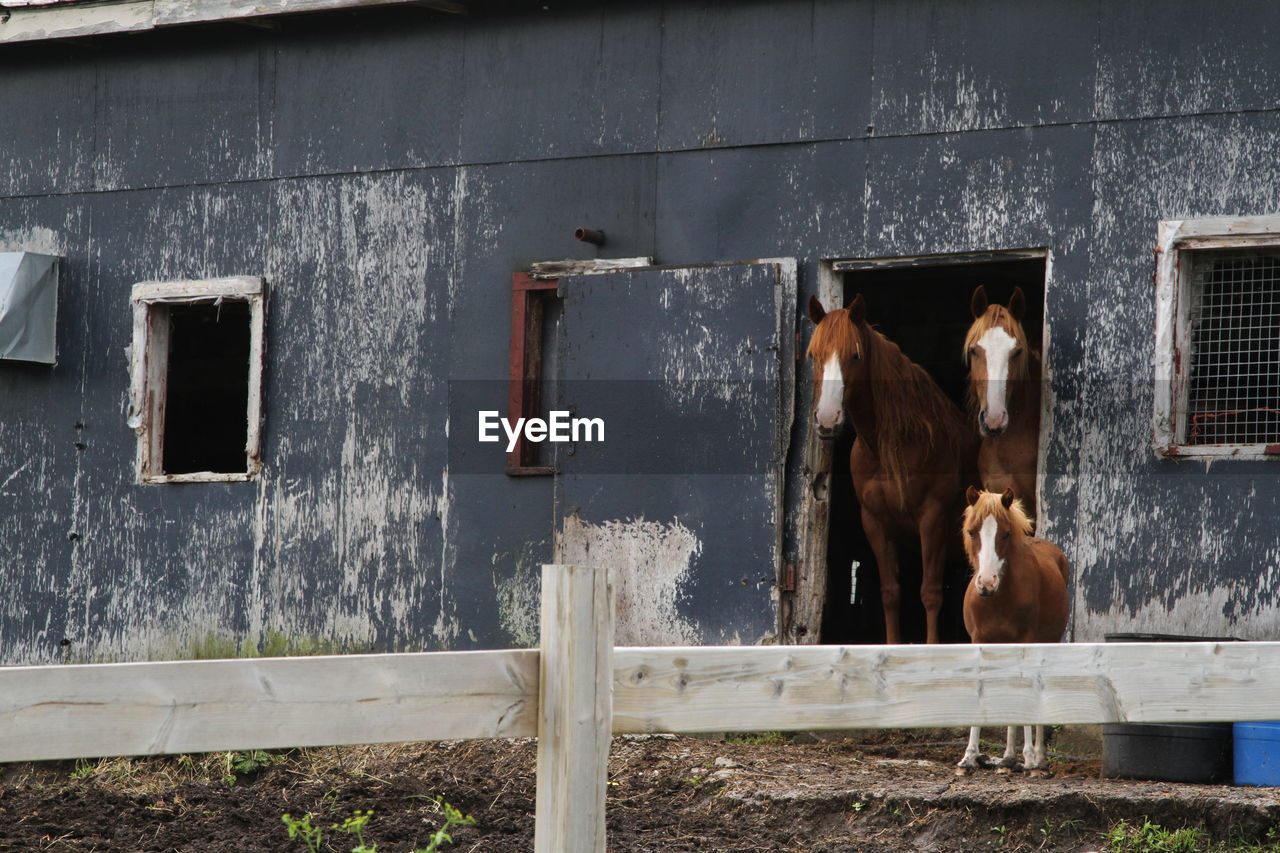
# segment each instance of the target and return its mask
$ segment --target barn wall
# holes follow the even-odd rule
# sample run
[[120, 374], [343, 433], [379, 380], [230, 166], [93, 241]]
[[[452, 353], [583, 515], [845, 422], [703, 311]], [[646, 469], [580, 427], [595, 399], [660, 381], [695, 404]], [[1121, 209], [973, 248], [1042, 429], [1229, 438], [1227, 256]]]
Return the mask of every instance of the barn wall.
[[[1048, 247], [1052, 431], [1044, 487], [1045, 533], [1064, 544], [1075, 565], [1075, 637], [1126, 629], [1275, 637], [1280, 497], [1273, 468], [1256, 463], [1177, 464], [1151, 454], [1151, 248], [1159, 218], [1274, 212], [1280, 204], [1278, 80], [1269, 52], [1280, 13], [1242, 1], [1207, 20], [1192, 4], [818, 0], [791, 3], [510, 4], [457, 19], [416, 8], [282, 19], [279, 32], [227, 26], [7, 48], [0, 55], [0, 114], [10, 118], [0, 148], [0, 247], [64, 255], [57, 367], [0, 363], [0, 660], [15, 662], [238, 653], [286, 635], [299, 646], [385, 649], [498, 647], [535, 641], [538, 565], [552, 555], [552, 481], [502, 476], [502, 454], [449, 471], [450, 384], [492, 381], [498, 409], [507, 358], [510, 273], [535, 259], [648, 256], [670, 265], [758, 257], [797, 257], [803, 301], [823, 259]], [[261, 274], [269, 284], [264, 475], [258, 483], [148, 487], [133, 484], [134, 437], [125, 425], [130, 286], [135, 281]], [[605, 230], [610, 243], [600, 252], [570, 237], [580, 224]], [[764, 593], [746, 638], [769, 633], [774, 603]], [[796, 508], [802, 426], [795, 428], [788, 507]], [[694, 631], [705, 601], [679, 602]]]

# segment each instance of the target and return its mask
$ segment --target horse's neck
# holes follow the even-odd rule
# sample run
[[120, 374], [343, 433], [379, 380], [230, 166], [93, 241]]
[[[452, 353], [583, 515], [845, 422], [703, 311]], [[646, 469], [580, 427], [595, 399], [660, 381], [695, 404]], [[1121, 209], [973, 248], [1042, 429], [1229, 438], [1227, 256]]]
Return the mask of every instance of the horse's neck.
[[886, 341], [873, 339], [873, 333], [862, 337], [867, 344], [863, 347], [863, 357], [866, 361], [866, 374], [870, 380], [856, 384], [851, 395], [850, 410], [847, 414], [858, 435], [871, 449], [875, 450], [879, 441], [881, 430], [878, 416], [879, 410], [878, 406], [884, 403], [877, 400], [876, 387], [883, 383], [876, 378], [881, 359], [887, 358], [888, 354], [883, 351]]
[[879, 431], [877, 427], [876, 404], [873, 389], [874, 381], [856, 384], [850, 396], [849, 410], [846, 414], [854, 428], [856, 435], [874, 451], [878, 439]]
[[1011, 422], [1022, 422], [1038, 424], [1041, 406], [1041, 355], [1033, 350], [1030, 354], [1027, 378], [1011, 383], [1008, 405]]
[[1031, 536], [1023, 534], [1014, 536], [1006, 560], [1007, 564], [1004, 577], [1001, 583], [1003, 589], [1007, 583], [1007, 590], [1012, 596], [1021, 592], [1026, 571], [1034, 564], [1035, 559], [1031, 545]]

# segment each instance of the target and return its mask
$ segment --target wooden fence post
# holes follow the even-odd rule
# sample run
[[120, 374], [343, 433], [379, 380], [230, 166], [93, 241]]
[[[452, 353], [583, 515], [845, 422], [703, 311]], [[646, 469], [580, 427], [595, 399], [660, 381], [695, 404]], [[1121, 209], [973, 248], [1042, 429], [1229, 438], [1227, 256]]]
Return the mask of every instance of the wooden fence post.
[[544, 565], [542, 578], [540, 680], [539, 695], [535, 853], [603, 853], [606, 849], [605, 814], [608, 754], [612, 729], [612, 665], [614, 637], [612, 592], [606, 569], [569, 565]]

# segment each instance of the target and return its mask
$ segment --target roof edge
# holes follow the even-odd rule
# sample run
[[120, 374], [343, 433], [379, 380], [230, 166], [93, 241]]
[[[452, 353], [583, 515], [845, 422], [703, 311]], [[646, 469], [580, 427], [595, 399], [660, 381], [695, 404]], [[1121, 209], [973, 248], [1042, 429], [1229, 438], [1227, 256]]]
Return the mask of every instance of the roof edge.
[[296, 13], [396, 5], [418, 5], [453, 14], [465, 14], [467, 6], [453, 0], [119, 0], [119, 2], [54, 3], [0, 8], [0, 44], [106, 35], [115, 33], [136, 32], [189, 24], [244, 20]]

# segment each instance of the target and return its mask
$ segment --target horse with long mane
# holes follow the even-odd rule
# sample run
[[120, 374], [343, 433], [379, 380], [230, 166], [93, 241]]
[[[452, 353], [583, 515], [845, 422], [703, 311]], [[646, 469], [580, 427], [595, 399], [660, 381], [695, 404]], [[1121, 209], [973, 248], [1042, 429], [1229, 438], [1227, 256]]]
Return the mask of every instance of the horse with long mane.
[[816, 327], [807, 352], [814, 370], [814, 414], [819, 436], [830, 438], [848, 422], [857, 434], [849, 457], [853, 486], [860, 505], [862, 526], [877, 563], [886, 628], [886, 643], [901, 642], [899, 619], [898, 543], [908, 536], [919, 540], [922, 562], [921, 599], [926, 612], [926, 642], [939, 643], [938, 617], [942, 606], [944, 569], [949, 550], [959, 549], [953, 522], [960, 512], [962, 490], [971, 478], [976, 445], [959, 409], [924, 371], [905, 356], [898, 347], [866, 322], [866, 305], [860, 293], [846, 309], [825, 310], [816, 297], [809, 297], [809, 314]]
[[1007, 307], [989, 303], [984, 287], [979, 285], [971, 297], [971, 312], [974, 319], [964, 342], [964, 357], [969, 367], [969, 405], [976, 418], [982, 440], [978, 460], [979, 474], [984, 488], [995, 491], [1012, 488], [1034, 522], [1037, 511], [1035, 490], [1038, 463], [1041, 408], [1040, 372], [1042, 356], [1030, 344], [1021, 321], [1025, 308], [1025, 298], [1021, 288], [1015, 288]]
[[[968, 504], [963, 517], [962, 534], [966, 552], [974, 573], [964, 596], [963, 619], [973, 643], [1052, 643], [1060, 641], [1069, 619], [1067, 591], [1069, 564], [1063, 552], [1055, 544], [1031, 536], [1032, 522], [1010, 488], [998, 493], [968, 488], [966, 495]], [[1023, 726], [1023, 767], [1033, 775], [1045, 775], [1047, 769], [1044, 726]], [[972, 727], [965, 754], [957, 767], [957, 775], [966, 775], [979, 765], [979, 727]], [[1001, 772], [1010, 772], [1016, 765], [1016, 727], [1007, 730], [1005, 755], [996, 763]]]

